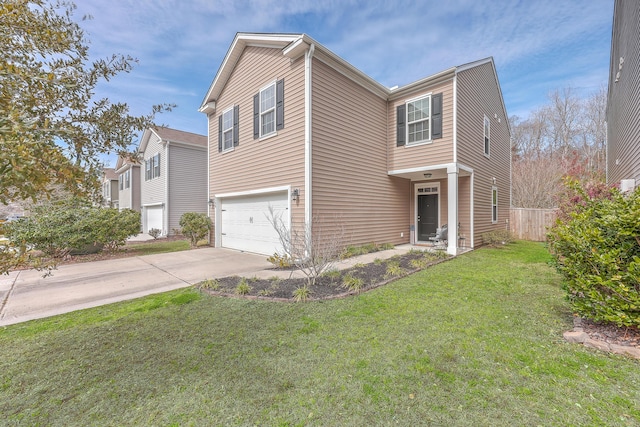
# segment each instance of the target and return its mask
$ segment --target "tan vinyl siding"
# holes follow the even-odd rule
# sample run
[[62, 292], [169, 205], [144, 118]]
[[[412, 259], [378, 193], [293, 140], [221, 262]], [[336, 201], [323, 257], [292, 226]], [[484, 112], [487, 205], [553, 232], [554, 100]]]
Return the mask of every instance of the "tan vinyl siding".
[[460, 176], [458, 184], [458, 219], [460, 227], [459, 228], [459, 237], [464, 238], [459, 240], [459, 246], [468, 247], [471, 245], [471, 202], [470, 198], [471, 184], [471, 176]]
[[173, 230], [179, 229], [179, 222], [182, 215], [187, 212], [207, 213], [207, 153], [206, 149], [190, 148], [169, 143], [168, 150], [169, 170], [168, 174], [169, 182], [169, 192], [168, 233], [173, 235]]
[[[292, 62], [282, 54], [280, 49], [250, 46], [244, 50], [234, 70], [216, 102], [216, 113], [209, 116], [209, 130], [210, 156], [209, 160], [210, 182], [210, 198], [223, 193], [240, 192], [282, 186], [288, 186], [301, 189], [300, 201], [293, 206], [292, 216], [303, 218], [304, 210], [304, 57]], [[278, 130], [277, 135], [261, 140], [253, 140], [253, 97], [262, 88], [271, 83], [284, 78], [284, 129]], [[218, 117], [227, 109], [239, 104], [239, 144], [231, 151], [218, 153]]]
[[[149, 139], [147, 146], [142, 156], [140, 170], [141, 174], [140, 178], [141, 196], [142, 207], [151, 204], [166, 203], [166, 188], [167, 168], [166, 166], [167, 158], [164, 147], [160, 142], [156, 135], [152, 134]], [[150, 159], [160, 152], [160, 176], [147, 181], [145, 178], [145, 161]]]
[[[419, 167], [449, 163], [453, 162], [453, 91], [452, 80], [448, 80], [427, 89], [390, 102], [387, 113], [388, 129], [388, 154], [389, 158], [388, 171], [401, 170]], [[397, 107], [409, 100], [430, 94], [443, 93], [442, 106], [442, 121], [443, 137], [426, 144], [397, 146]]]
[[[640, 184], [640, 34], [637, 29], [640, 21], [640, 3], [636, 1], [624, 1], [616, 0], [614, 11], [607, 115], [607, 182], [612, 183], [618, 183], [623, 179], [636, 179], [636, 185]], [[620, 69], [620, 58], [625, 59]], [[619, 77], [616, 81], [619, 72]]]
[[[510, 201], [510, 167], [511, 155], [509, 130], [498, 86], [491, 63], [487, 63], [459, 72], [457, 76], [458, 100], [457, 140], [458, 162], [473, 168], [475, 174], [473, 191], [474, 203], [474, 246], [482, 245], [481, 234], [496, 229], [509, 229], [508, 224]], [[494, 176], [496, 180], [495, 184], [498, 189], [498, 224], [492, 224], [492, 189]], [[484, 155], [484, 115], [490, 119], [490, 157]]]
[[409, 242], [409, 204], [410, 184], [408, 180], [388, 176], [386, 158], [386, 102], [329, 67], [323, 62], [313, 59], [313, 127], [312, 174], [313, 214], [325, 223], [327, 219], [340, 221], [345, 227], [348, 243], [357, 245], [370, 242], [399, 244]]

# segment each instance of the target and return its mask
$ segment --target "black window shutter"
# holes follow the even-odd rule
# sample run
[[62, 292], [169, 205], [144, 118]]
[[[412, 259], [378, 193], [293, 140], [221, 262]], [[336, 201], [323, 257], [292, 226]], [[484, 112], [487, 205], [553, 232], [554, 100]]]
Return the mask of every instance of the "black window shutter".
[[237, 106], [234, 106], [233, 115], [233, 143], [234, 147], [239, 145], [239, 105], [235, 105]]
[[276, 130], [284, 129], [284, 79], [282, 79], [276, 82]]
[[397, 107], [397, 146], [404, 146], [406, 143], [406, 105], [402, 104]]
[[259, 93], [255, 95], [254, 94], [253, 103], [253, 139], [258, 139], [259, 137], [260, 131], [259, 126], [260, 128], [259, 106]]
[[442, 93], [432, 95], [432, 112], [431, 116], [432, 126], [432, 139], [437, 139], [442, 138]]
[[218, 151], [221, 152], [222, 150], [222, 115], [219, 116], [218, 131]]

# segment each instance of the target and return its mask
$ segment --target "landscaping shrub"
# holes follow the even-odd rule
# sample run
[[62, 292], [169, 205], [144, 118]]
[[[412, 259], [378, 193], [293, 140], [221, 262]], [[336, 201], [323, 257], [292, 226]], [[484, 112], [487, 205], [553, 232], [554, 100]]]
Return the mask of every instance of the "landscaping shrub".
[[162, 233], [160, 229], [154, 228], [152, 228], [148, 230], [148, 234], [155, 239], [157, 239], [161, 234]]
[[16, 245], [39, 250], [52, 257], [62, 257], [73, 251], [82, 252], [91, 247], [103, 247], [108, 250], [114, 250], [125, 244], [128, 237], [138, 234], [140, 227], [140, 213], [126, 209], [120, 212], [116, 209], [91, 206], [88, 202], [73, 199], [64, 201], [40, 205], [32, 209], [30, 216], [11, 223], [7, 228], [7, 235]]
[[561, 207], [561, 214], [548, 234], [549, 248], [554, 258], [557, 269], [563, 274], [565, 285], [573, 310], [582, 316], [597, 321], [613, 323], [619, 326], [631, 326], [640, 327], [640, 190], [625, 195], [615, 188], [606, 188], [602, 185], [583, 187], [576, 182], [568, 182], [566, 196]]
[[208, 236], [209, 233], [212, 227], [211, 219], [204, 213], [188, 212], [182, 215], [179, 224], [181, 228], [181, 233], [189, 239], [192, 247], [196, 247], [198, 242]]
[[494, 247], [511, 243], [515, 240], [514, 239], [513, 234], [508, 230], [493, 230], [495, 231], [487, 232], [482, 234], [482, 240], [484, 244]]

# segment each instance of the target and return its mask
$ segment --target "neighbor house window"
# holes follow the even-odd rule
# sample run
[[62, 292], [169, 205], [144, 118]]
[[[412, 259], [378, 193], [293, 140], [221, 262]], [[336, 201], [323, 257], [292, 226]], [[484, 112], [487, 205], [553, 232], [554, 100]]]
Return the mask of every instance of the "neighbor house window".
[[222, 134], [223, 152], [233, 148], [233, 130], [234, 120], [233, 113], [234, 111], [232, 107], [223, 113], [222, 118]]
[[497, 224], [498, 220], [498, 191], [496, 186], [492, 187], [492, 222]]
[[147, 181], [160, 176], [160, 153], [157, 153], [156, 155], [146, 160], [145, 161], [145, 181]]
[[118, 177], [119, 185], [119, 189], [122, 190], [123, 190], [123, 176], [121, 173]]
[[125, 175], [124, 178], [125, 182], [124, 183], [124, 188], [126, 189], [130, 188], [130, 169], [126, 171], [124, 175]]
[[276, 131], [284, 128], [284, 79], [281, 79], [260, 90], [254, 97], [254, 139], [274, 134]]
[[484, 154], [487, 156], [491, 155], [490, 154], [490, 120], [485, 115], [484, 120]]

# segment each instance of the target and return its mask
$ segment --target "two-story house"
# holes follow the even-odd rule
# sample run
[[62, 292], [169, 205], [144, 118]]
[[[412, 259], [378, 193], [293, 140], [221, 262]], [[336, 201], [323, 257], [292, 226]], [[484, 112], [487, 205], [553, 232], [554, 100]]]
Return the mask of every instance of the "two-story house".
[[119, 156], [115, 168], [115, 172], [118, 177], [118, 206], [119, 210], [130, 209], [140, 212], [140, 165], [136, 160], [123, 156]]
[[207, 213], [207, 140], [206, 136], [164, 127], [157, 127], [145, 130], [141, 139], [138, 152], [141, 165], [140, 172], [140, 203], [142, 210], [142, 228], [144, 232], [154, 229], [160, 230], [162, 235], [170, 235], [180, 228], [179, 223], [181, 216], [187, 212]]
[[640, 2], [632, 1], [616, 0], [614, 6], [614, 14], [613, 18], [607, 110], [607, 182], [619, 184], [623, 190], [631, 190], [640, 184], [640, 92], [640, 34], [639, 26], [640, 18]]
[[455, 254], [459, 247], [478, 247], [483, 232], [508, 228], [510, 197], [510, 131], [502, 95], [492, 57], [450, 68], [402, 87], [386, 88], [305, 34], [263, 34], [237, 33], [199, 109], [208, 116], [209, 129], [209, 198], [214, 201], [215, 245], [270, 255], [280, 248], [278, 236], [268, 219], [272, 212], [281, 216], [287, 227], [303, 227], [319, 218], [325, 227], [338, 223], [346, 232], [347, 244], [362, 244], [370, 242], [428, 244], [439, 226], [450, 225], [447, 252]]
[[102, 183], [102, 205], [106, 207], [118, 208], [119, 188], [119, 179], [116, 173], [114, 168], [103, 168]]

